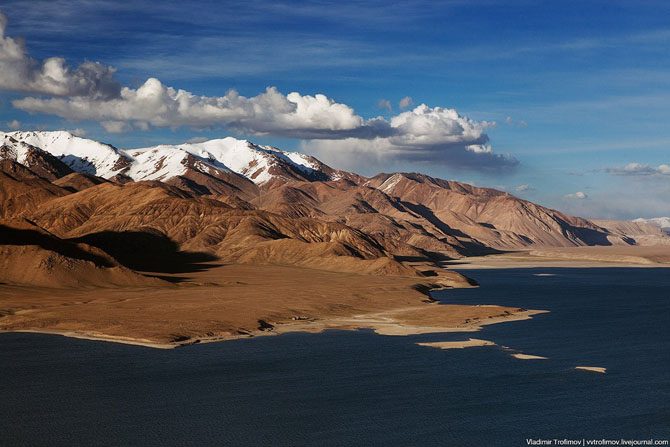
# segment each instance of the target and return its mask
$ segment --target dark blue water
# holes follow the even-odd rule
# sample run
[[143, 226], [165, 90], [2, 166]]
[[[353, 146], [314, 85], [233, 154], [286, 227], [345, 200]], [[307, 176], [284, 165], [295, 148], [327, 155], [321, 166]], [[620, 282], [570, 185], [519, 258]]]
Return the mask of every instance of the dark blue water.
[[[502, 304], [551, 310], [532, 320], [489, 326], [475, 336], [527, 353], [550, 357], [544, 361], [516, 360], [499, 346], [444, 351], [415, 345], [417, 341], [465, 339], [469, 334], [440, 334], [406, 337], [385, 337], [366, 332], [330, 332], [323, 334], [294, 334], [195, 346], [168, 351], [36, 334], [0, 334], [0, 445], [89, 446], [214, 446], [235, 445], [496, 446], [522, 446], [527, 438], [670, 438], [670, 271], [650, 269], [473, 270], [466, 273], [481, 282], [482, 288], [441, 292], [436, 297], [446, 302]], [[606, 375], [573, 370], [578, 365], [607, 367]], [[539, 272], [557, 273], [551, 277], [532, 276]]]

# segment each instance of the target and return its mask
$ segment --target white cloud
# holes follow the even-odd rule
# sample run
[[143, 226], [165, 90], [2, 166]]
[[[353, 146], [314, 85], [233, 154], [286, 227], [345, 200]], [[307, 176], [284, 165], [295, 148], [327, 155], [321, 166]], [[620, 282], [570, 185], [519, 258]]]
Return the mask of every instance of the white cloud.
[[120, 131], [134, 128], [143, 130], [149, 127], [169, 127], [190, 126], [200, 128], [215, 126], [224, 126], [252, 134], [270, 134], [304, 138], [333, 138], [370, 133], [385, 132], [377, 124], [383, 125], [383, 119], [378, 123], [374, 120], [366, 121], [345, 104], [338, 103], [322, 94], [311, 96], [294, 92], [284, 95], [272, 86], [257, 96], [247, 98], [232, 90], [222, 97], [197, 96], [188, 91], [175, 89], [164, 85], [158, 79], [150, 78], [139, 89], [123, 88], [118, 98], [104, 99], [85, 97], [57, 98], [41, 98], [31, 97], [15, 100], [12, 105], [22, 110], [49, 114], [72, 120], [93, 120], [101, 122], [107, 131]]
[[570, 199], [583, 200], [588, 198], [588, 195], [585, 193], [581, 191], [579, 191], [574, 193], [565, 195], [564, 197], [568, 199]]
[[22, 123], [19, 121], [15, 119], [14, 120], [7, 122], [7, 127], [12, 130], [17, 130], [21, 128]]
[[399, 106], [401, 109], [405, 109], [413, 105], [414, 101], [413, 100], [410, 96], [404, 96], [399, 102]]
[[[246, 97], [233, 90], [219, 97], [203, 96], [165, 85], [157, 78], [150, 78], [137, 88], [123, 87], [114, 79], [114, 69], [97, 63], [86, 62], [75, 69], [68, 67], [62, 58], [50, 58], [41, 63], [29, 58], [22, 42], [4, 36], [6, 18], [0, 15], [0, 88], [30, 92], [40, 95], [13, 100], [13, 106], [26, 112], [50, 114], [72, 121], [96, 120], [109, 133], [187, 126], [194, 128], [225, 128], [252, 135], [272, 135], [306, 140], [303, 147], [315, 152], [328, 152], [330, 159], [347, 157], [379, 160], [431, 162], [476, 168], [494, 168], [514, 166], [518, 163], [515, 158], [494, 154], [485, 130], [496, 123], [475, 121], [461, 115], [454, 109], [421, 105], [386, 119], [382, 117], [367, 119], [360, 116], [349, 106], [321, 94], [309, 95], [293, 92], [285, 95], [272, 86], [256, 96]], [[413, 99], [406, 97], [400, 101], [401, 108], [410, 107]], [[391, 108], [390, 102], [385, 100], [379, 104]]]
[[125, 122], [121, 121], [101, 121], [100, 124], [105, 130], [106, 132], [111, 133], [123, 133], [131, 130], [131, 126]]
[[392, 111], [392, 105], [390, 101], [386, 99], [380, 99], [377, 104], [377, 107], [380, 109], [390, 112]]
[[84, 96], [96, 98], [110, 98], [118, 95], [121, 86], [112, 78], [116, 69], [94, 62], [85, 62], [73, 69], [66, 64], [64, 58], [54, 57], [48, 58], [40, 63], [27, 55], [24, 42], [5, 36], [7, 21], [6, 16], [0, 12], [0, 89], [52, 95], [57, 96]]
[[346, 104], [338, 103], [322, 94], [311, 96], [294, 92], [284, 95], [273, 87], [254, 97], [245, 97], [233, 90], [221, 97], [198, 96], [184, 90], [178, 90], [164, 85], [157, 79], [151, 78], [137, 89], [123, 87], [119, 98], [107, 99], [84, 97], [60, 98], [24, 98], [13, 102], [14, 106], [28, 112], [47, 113], [71, 120], [94, 120], [100, 122], [106, 131], [114, 133], [127, 131], [133, 128], [144, 130], [150, 127], [171, 127], [188, 126], [199, 128], [222, 126], [250, 134], [264, 135], [269, 134], [309, 140], [304, 146], [315, 152], [336, 151], [338, 156], [372, 155], [378, 158], [417, 161], [431, 161], [461, 166], [493, 168], [518, 164], [514, 158], [494, 154], [485, 131], [495, 123], [475, 121], [461, 115], [454, 109], [421, 105], [410, 111], [403, 112], [387, 120], [380, 117], [367, 120], [358, 115]]
[[515, 191], [520, 192], [524, 192], [533, 191], [536, 189], [534, 188], [528, 184], [522, 184], [515, 187]]
[[622, 167], [609, 168], [605, 169], [606, 172], [617, 175], [641, 176], [658, 175], [670, 175], [670, 164], [663, 164], [656, 166], [652, 166], [647, 164], [635, 163], [630, 163]]
[[519, 163], [512, 157], [495, 154], [484, 131], [495, 123], [474, 121], [459, 114], [456, 110], [438, 107], [432, 107], [422, 104], [411, 110], [392, 117], [389, 123], [390, 129], [389, 135], [366, 139], [360, 138], [348, 138], [335, 141], [316, 139], [303, 143], [303, 149], [340, 165], [354, 165], [362, 163], [371, 163], [382, 164], [397, 161], [432, 162], [458, 167], [481, 168], [497, 168], [514, 166]]

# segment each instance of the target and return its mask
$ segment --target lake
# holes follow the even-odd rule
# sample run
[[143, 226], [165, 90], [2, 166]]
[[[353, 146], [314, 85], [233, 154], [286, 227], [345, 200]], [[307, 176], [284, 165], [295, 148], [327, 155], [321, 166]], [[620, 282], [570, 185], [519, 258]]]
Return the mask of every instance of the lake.
[[[0, 446], [131, 446], [289, 446], [306, 445], [329, 446], [522, 446], [528, 438], [569, 439], [670, 439], [670, 269], [519, 269], [515, 270], [470, 270], [463, 273], [479, 281], [481, 288], [437, 292], [433, 296], [440, 301], [469, 304], [497, 304], [550, 310], [529, 320], [492, 325], [475, 334], [436, 334], [402, 337], [380, 336], [368, 331], [331, 331], [321, 334], [290, 334], [165, 350], [36, 334], [0, 334]], [[466, 340], [469, 336], [493, 341], [500, 346], [447, 350], [416, 346], [417, 341]], [[514, 352], [545, 356], [548, 360], [519, 360], [510, 356]], [[606, 375], [573, 369], [579, 366], [607, 367]]]

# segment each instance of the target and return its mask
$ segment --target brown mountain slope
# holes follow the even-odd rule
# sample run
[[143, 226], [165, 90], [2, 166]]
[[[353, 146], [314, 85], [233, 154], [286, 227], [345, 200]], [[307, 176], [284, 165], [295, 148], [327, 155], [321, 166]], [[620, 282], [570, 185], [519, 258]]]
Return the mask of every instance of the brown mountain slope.
[[53, 184], [61, 187], [71, 192], [77, 192], [99, 184], [106, 183], [107, 180], [91, 175], [74, 172], [52, 181]]
[[604, 220], [593, 220], [594, 223], [606, 229], [610, 232], [635, 241], [636, 245], [646, 246], [659, 245], [666, 245], [670, 244], [670, 237], [659, 227], [652, 224], [628, 221]]
[[196, 264], [216, 259], [228, 263], [279, 264], [343, 271], [414, 275], [417, 271], [397, 261], [430, 262], [523, 247], [557, 247], [635, 243], [622, 231], [609, 230], [587, 220], [571, 216], [522, 200], [503, 192], [415, 174], [381, 174], [362, 183], [355, 178], [332, 181], [285, 181], [259, 187], [235, 173], [237, 186], [212, 171], [206, 179], [184, 176], [174, 177], [167, 182], [151, 181], [115, 183], [80, 174], [71, 174], [50, 182], [16, 163], [5, 160], [0, 193], [4, 192], [3, 216], [24, 217], [61, 238], [91, 245], [109, 254], [126, 267], [138, 270], [171, 273], [197, 268]]
[[[309, 218], [291, 218], [259, 210], [235, 209], [219, 200], [199, 196], [159, 182], [138, 182], [121, 185], [108, 183], [95, 186], [74, 194], [58, 198], [36, 208], [30, 215], [35, 222], [64, 238], [74, 238], [100, 247], [113, 254], [116, 243], [107, 239], [101, 244], [100, 234], [112, 232], [119, 238], [134, 233], [150, 234], [165, 238], [187, 252], [206, 252], [228, 262], [296, 264], [307, 265], [309, 259], [343, 257], [353, 260], [371, 260], [388, 257], [384, 247], [365, 233], [340, 223]], [[355, 270], [360, 267], [348, 267], [339, 261], [332, 266], [338, 270]], [[138, 241], [136, 256], [147, 256]], [[389, 268], [376, 263], [375, 267], [364, 266], [364, 270]], [[403, 270], [399, 265], [390, 269]]]
[[0, 218], [4, 218], [16, 215], [24, 211], [35, 209], [39, 204], [51, 199], [66, 195], [70, 192], [52, 183], [47, 180], [38, 176], [33, 172], [22, 165], [10, 160], [0, 160]]
[[213, 216], [231, 207], [220, 201], [198, 196], [178, 188], [159, 182], [132, 182], [123, 185], [111, 183], [100, 184], [76, 193], [61, 197], [37, 207], [30, 215], [37, 224], [62, 237], [76, 237], [101, 231], [121, 231], [140, 230], [146, 227], [158, 230], [179, 242], [183, 242], [196, 234], [207, 221], [206, 217], [211, 220]]
[[585, 219], [571, 216], [515, 197], [503, 192], [486, 188], [480, 188], [456, 182], [442, 180], [419, 174], [380, 174], [366, 183], [404, 202], [411, 203], [423, 210], [428, 209], [438, 219], [449, 227], [466, 234], [490, 247], [506, 249], [530, 246], [558, 246], [609, 245], [614, 242], [627, 243], [620, 236], [610, 234], [604, 229]]
[[[507, 193], [414, 173], [381, 174], [369, 179], [356, 174], [331, 168], [313, 157], [230, 138], [173, 146], [167, 145], [124, 151], [92, 141], [84, 140], [62, 132], [31, 132], [5, 134], [5, 156], [30, 165], [35, 157], [63, 164], [48, 153], [59, 154], [61, 160], [70, 160], [72, 169], [105, 173], [119, 183], [129, 183], [131, 179], [160, 181], [187, 193], [186, 201], [198, 201], [200, 197], [211, 198], [232, 208], [251, 211], [255, 208], [291, 219], [312, 219], [343, 224], [364, 234], [382, 246], [387, 254], [408, 257], [454, 257], [491, 252], [496, 249], [514, 249], [526, 247], [627, 244], [635, 242], [620, 231], [611, 231], [587, 220], [571, 216], [515, 197]], [[182, 234], [176, 240], [183, 244], [192, 237], [178, 219], [194, 220], [194, 215], [187, 207], [178, 209], [164, 208], [172, 214], [153, 226], [167, 235], [175, 225], [182, 228]], [[79, 191], [88, 184], [64, 184], [71, 191]], [[142, 220], [135, 213], [131, 227], [137, 227], [136, 221]], [[132, 207], [139, 197], [127, 197]], [[52, 179], [54, 174], [46, 171], [43, 176]], [[196, 222], [198, 232], [204, 228], [201, 222]], [[94, 224], [82, 231], [94, 230]], [[291, 239], [288, 231], [279, 231]], [[140, 209], [145, 205], [139, 200]]]
[[37, 287], [74, 287], [151, 286], [162, 285], [162, 281], [140, 275], [120, 265], [111, 257], [102, 251], [86, 244], [70, 242], [59, 238], [25, 220], [0, 220], [0, 283], [36, 286]]
[[344, 181], [336, 182], [289, 183], [279, 186], [259, 197], [254, 203], [264, 209], [287, 216], [306, 215], [325, 220], [340, 222], [364, 232], [374, 238], [391, 252], [398, 256], [415, 257], [426, 257], [430, 253], [454, 257], [465, 251], [465, 244], [472, 242], [467, 237], [461, 240], [455, 237], [446, 225], [437, 225], [414, 211], [398, 200], [373, 187], [361, 186]]

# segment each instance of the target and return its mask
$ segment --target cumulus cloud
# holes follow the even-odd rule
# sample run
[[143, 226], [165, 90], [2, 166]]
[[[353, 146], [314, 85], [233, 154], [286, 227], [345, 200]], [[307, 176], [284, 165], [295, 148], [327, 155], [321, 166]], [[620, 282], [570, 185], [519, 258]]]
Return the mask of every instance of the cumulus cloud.
[[166, 86], [157, 79], [151, 78], [137, 89], [123, 87], [118, 98], [106, 99], [86, 97], [46, 98], [29, 97], [13, 101], [13, 105], [23, 111], [45, 113], [72, 120], [94, 120], [102, 123], [104, 128], [115, 132], [136, 128], [142, 130], [152, 127], [172, 127], [189, 126], [199, 128], [215, 126], [224, 126], [251, 134], [268, 134], [302, 138], [335, 138], [384, 134], [389, 132], [387, 123], [381, 119], [365, 120], [354, 112], [352, 108], [319, 94], [312, 96], [294, 92], [284, 95], [273, 87], [254, 97], [246, 97], [233, 90], [220, 97], [197, 96], [190, 92]]
[[7, 127], [12, 130], [17, 130], [21, 128], [22, 123], [19, 121], [15, 119], [14, 120], [7, 122]]
[[431, 161], [460, 166], [493, 168], [515, 166], [517, 162], [515, 158], [495, 154], [485, 131], [495, 123], [475, 121], [461, 115], [454, 109], [422, 105], [387, 119], [378, 117], [367, 120], [356, 114], [352, 108], [320, 94], [312, 96], [294, 92], [284, 95], [273, 87], [254, 97], [246, 97], [233, 90], [220, 97], [197, 96], [187, 91], [166, 86], [157, 79], [151, 78], [137, 89], [123, 87], [118, 98], [106, 99], [86, 97], [46, 98], [29, 97], [13, 101], [14, 106], [25, 111], [51, 114], [71, 120], [96, 120], [109, 132], [123, 132], [135, 128], [191, 126], [197, 128], [222, 126], [247, 134], [283, 136], [308, 140], [304, 145], [315, 152], [336, 151], [338, 156], [365, 155], [371, 153], [378, 158], [417, 161]]
[[433, 162], [457, 167], [482, 168], [492, 168], [513, 167], [519, 163], [515, 158], [494, 153], [485, 130], [495, 123], [475, 121], [461, 115], [454, 109], [432, 107], [422, 104], [411, 110], [392, 117], [388, 124], [391, 131], [388, 136], [379, 136], [367, 139], [355, 138], [347, 138], [335, 141], [315, 139], [303, 143], [304, 150], [341, 164], [345, 162], [356, 163], [362, 162], [382, 164], [395, 161]]
[[408, 96], [404, 96], [399, 102], [399, 107], [402, 109], [406, 109], [413, 105], [414, 102], [412, 98]]
[[606, 172], [617, 175], [638, 176], [663, 175], [670, 175], [670, 164], [663, 164], [656, 166], [652, 166], [647, 164], [635, 163], [630, 163], [622, 167], [609, 168], [605, 169]]
[[581, 191], [579, 191], [574, 193], [565, 195], [564, 197], [568, 199], [583, 200], [588, 198], [588, 195], [585, 193]]
[[95, 98], [112, 98], [120, 93], [121, 85], [113, 79], [115, 69], [95, 62], [85, 62], [75, 68], [69, 67], [63, 58], [52, 57], [39, 62], [28, 56], [24, 43], [5, 35], [7, 24], [7, 17], [0, 11], [0, 89], [58, 96], [85, 96]]
[[[454, 109], [421, 105], [388, 118], [378, 117], [367, 119], [360, 116], [347, 104], [340, 103], [322, 94], [307, 95], [296, 92], [284, 94], [272, 86], [256, 96], [246, 97], [232, 89], [222, 96], [202, 96], [166, 85], [156, 78], [150, 78], [137, 88], [120, 85], [114, 78], [114, 69], [97, 63], [86, 62], [73, 70], [61, 58], [50, 58], [40, 63], [29, 57], [23, 43], [5, 36], [6, 18], [0, 15], [0, 88], [33, 93], [34, 95], [14, 100], [13, 106], [26, 112], [50, 114], [72, 121], [96, 120], [109, 134], [155, 128], [223, 128], [250, 135], [269, 135], [302, 139], [304, 147], [314, 152], [329, 153], [330, 158], [357, 158], [398, 161], [430, 162], [475, 168], [495, 168], [515, 166], [518, 162], [512, 157], [495, 154], [485, 130], [496, 123], [475, 121], [461, 115]], [[410, 107], [412, 99], [407, 96], [400, 101], [400, 108]], [[391, 111], [391, 101], [383, 100], [379, 104]]]

